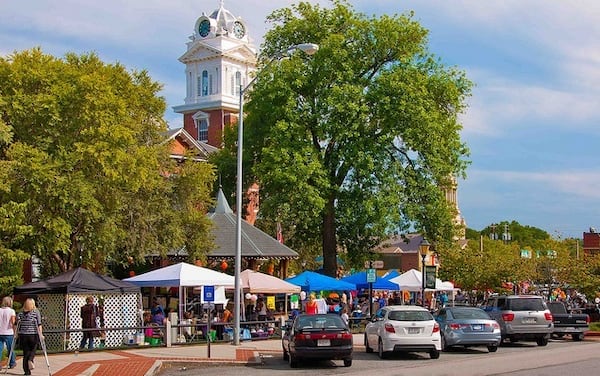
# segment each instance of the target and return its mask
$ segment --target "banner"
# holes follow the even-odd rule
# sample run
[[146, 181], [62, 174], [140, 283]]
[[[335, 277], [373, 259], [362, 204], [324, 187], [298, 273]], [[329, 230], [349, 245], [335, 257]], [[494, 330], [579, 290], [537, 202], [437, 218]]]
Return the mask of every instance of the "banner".
[[435, 266], [425, 266], [425, 287], [429, 289], [435, 289], [436, 287], [436, 281], [437, 267]]

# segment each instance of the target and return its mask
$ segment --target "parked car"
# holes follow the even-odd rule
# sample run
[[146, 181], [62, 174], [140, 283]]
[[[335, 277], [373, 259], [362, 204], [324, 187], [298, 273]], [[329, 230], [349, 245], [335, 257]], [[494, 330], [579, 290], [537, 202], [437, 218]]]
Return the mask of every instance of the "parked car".
[[445, 351], [454, 346], [462, 346], [466, 347], [477, 346], [486, 346], [489, 352], [496, 352], [501, 341], [501, 332], [500, 325], [494, 320], [483, 310], [477, 307], [456, 306], [454, 307], [446, 307], [439, 310], [435, 317], [440, 326], [441, 342], [442, 351]]
[[289, 361], [290, 367], [296, 368], [300, 362], [311, 360], [343, 360], [344, 366], [349, 367], [352, 365], [353, 350], [353, 336], [347, 324], [343, 321], [339, 315], [331, 314], [299, 314], [290, 324], [289, 322], [283, 327], [282, 337], [283, 359]]
[[433, 360], [439, 358], [441, 349], [440, 326], [428, 310], [420, 306], [400, 305], [384, 306], [378, 310], [367, 324], [365, 329], [364, 342], [366, 352], [371, 353], [376, 348], [380, 358], [385, 358], [390, 352], [427, 352]]
[[585, 332], [589, 330], [590, 317], [588, 314], [567, 310], [565, 304], [559, 301], [546, 303], [553, 317], [554, 330], [552, 334], [552, 337], [562, 338], [565, 334], [569, 334], [574, 341], [580, 341], [584, 339]]
[[502, 339], [507, 339], [513, 342], [521, 340], [534, 340], [540, 346], [546, 346], [551, 334], [554, 330], [552, 313], [550, 312], [541, 296], [531, 295], [499, 295], [488, 298], [486, 303], [484, 309], [488, 314], [500, 324]]

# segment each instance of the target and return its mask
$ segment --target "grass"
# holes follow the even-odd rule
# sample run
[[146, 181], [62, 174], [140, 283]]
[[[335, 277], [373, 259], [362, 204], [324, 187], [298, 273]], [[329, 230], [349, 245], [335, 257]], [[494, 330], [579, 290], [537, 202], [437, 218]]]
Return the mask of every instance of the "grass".
[[590, 330], [591, 331], [600, 331], [600, 322], [592, 322], [589, 324]]

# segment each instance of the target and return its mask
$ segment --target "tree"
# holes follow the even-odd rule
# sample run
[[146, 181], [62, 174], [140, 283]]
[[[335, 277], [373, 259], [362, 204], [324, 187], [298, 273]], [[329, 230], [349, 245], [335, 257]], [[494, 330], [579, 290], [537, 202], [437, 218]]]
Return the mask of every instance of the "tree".
[[[251, 92], [244, 138], [246, 171], [243, 181], [259, 180], [261, 187], [261, 216], [279, 220], [294, 237], [286, 237], [288, 245], [314, 243], [322, 249], [325, 273], [334, 276], [337, 269], [336, 253], [341, 250], [347, 251], [350, 259], [360, 259], [392, 231], [413, 228], [424, 231], [431, 240], [453, 239], [452, 215], [439, 187], [449, 183], [449, 177], [465, 173], [467, 149], [459, 137], [460, 125], [456, 116], [465, 109], [464, 99], [470, 94], [471, 84], [460, 70], [443, 66], [427, 49], [427, 31], [409, 15], [372, 17], [355, 13], [346, 1], [340, 0], [325, 8], [304, 2], [273, 12], [269, 18], [275, 25], [266, 35], [259, 61], [262, 68]], [[289, 58], [273, 62], [271, 58], [290, 46], [306, 42], [317, 43], [321, 48], [313, 57], [294, 52]]]
[[[81, 265], [101, 272], [107, 260], [124, 264], [131, 259], [140, 261], [148, 254], [164, 254], [167, 250], [185, 247], [191, 258], [201, 258], [211, 243], [209, 238], [210, 224], [204, 213], [210, 203], [214, 173], [211, 165], [187, 163], [176, 165], [169, 157], [169, 146], [165, 141], [167, 127], [162, 118], [166, 106], [163, 98], [156, 96], [162, 86], [151, 80], [145, 71], [128, 71], [120, 64], [105, 64], [94, 54], [80, 55], [68, 54], [62, 59], [43, 54], [38, 48], [0, 59], [0, 117], [13, 137], [0, 148], [4, 184], [0, 185], [0, 206], [5, 213], [0, 220], [0, 240], [5, 248], [15, 250], [21, 249], [43, 260], [43, 275], [49, 275]], [[21, 236], [11, 237], [10, 228], [14, 233], [19, 227]]]

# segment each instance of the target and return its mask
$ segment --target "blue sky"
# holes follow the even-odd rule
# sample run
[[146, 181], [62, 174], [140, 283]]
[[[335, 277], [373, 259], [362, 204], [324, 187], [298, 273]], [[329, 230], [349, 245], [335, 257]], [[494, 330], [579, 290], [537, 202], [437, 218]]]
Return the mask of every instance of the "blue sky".
[[[398, 14], [413, 10], [418, 21], [429, 30], [430, 50], [447, 65], [461, 68], [475, 84], [468, 110], [461, 118], [464, 126], [462, 137], [471, 149], [471, 162], [466, 179], [459, 182], [459, 205], [469, 227], [480, 230], [492, 223], [507, 220], [541, 228], [557, 237], [579, 237], [591, 226], [600, 228], [600, 127], [600, 2], [596, 0], [563, 1], [553, 0], [413, 0], [355, 0], [350, 3], [359, 11], [369, 15]], [[28, 1], [0, 0], [0, 56], [40, 45], [45, 53], [62, 57], [66, 52], [85, 53], [94, 51], [106, 62], [119, 62], [131, 69], [146, 69], [155, 80], [164, 84], [163, 94], [169, 107], [165, 117], [172, 128], [181, 126], [181, 117], [170, 108], [183, 103], [185, 92], [184, 65], [177, 60], [185, 51], [185, 44], [202, 12], [210, 13], [219, 6], [220, 0], [117, 0], [91, 1], [69, 0], [36, 0]], [[264, 18], [274, 10], [296, 2], [288, 0], [224, 0], [225, 8], [244, 18], [257, 48], [269, 26]], [[310, 1], [327, 7], [328, 1]]]

